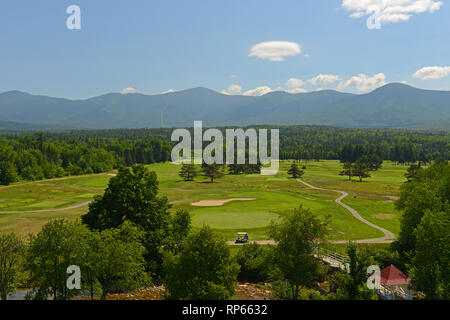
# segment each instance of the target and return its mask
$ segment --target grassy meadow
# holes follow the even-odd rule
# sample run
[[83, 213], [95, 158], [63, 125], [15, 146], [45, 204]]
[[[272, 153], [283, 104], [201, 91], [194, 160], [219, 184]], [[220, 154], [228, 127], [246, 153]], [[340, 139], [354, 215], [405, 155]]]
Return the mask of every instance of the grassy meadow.
[[[198, 177], [195, 182], [184, 182], [178, 175], [179, 166], [169, 163], [149, 165], [149, 168], [157, 173], [160, 184], [160, 194], [167, 196], [172, 205], [172, 210], [185, 209], [191, 213], [194, 228], [198, 228], [205, 224], [210, 226], [229, 240], [234, 240], [238, 231], [247, 231], [251, 240], [267, 239], [267, 226], [300, 205], [310, 209], [319, 216], [331, 215], [330, 234], [333, 240], [351, 240], [383, 236], [381, 232], [366, 225], [353, 218], [351, 214], [334, 202], [337, 192], [312, 190], [295, 180], [289, 179], [286, 173], [291, 161], [282, 161], [279, 174], [275, 176], [247, 175], [228, 175], [212, 184], [202, 177]], [[87, 203], [94, 195], [102, 193], [111, 177], [111, 173], [106, 173], [16, 184], [0, 188], [0, 232], [14, 231], [24, 237], [31, 232], [36, 232], [49, 220], [55, 218], [64, 218], [74, 220], [87, 211]], [[353, 207], [366, 219], [398, 234], [400, 212], [395, 210], [394, 201], [399, 194], [399, 186], [405, 181], [404, 174], [407, 167], [385, 162], [382, 169], [372, 173], [372, 177], [360, 183], [355, 177], [353, 181], [338, 175], [342, 165], [337, 161], [310, 162], [306, 164], [304, 180], [318, 187], [349, 192], [349, 196], [342, 201]], [[232, 198], [251, 198], [256, 200], [246, 201], [232, 201], [221, 206], [201, 207], [192, 206], [191, 203], [206, 200], [220, 200]]]

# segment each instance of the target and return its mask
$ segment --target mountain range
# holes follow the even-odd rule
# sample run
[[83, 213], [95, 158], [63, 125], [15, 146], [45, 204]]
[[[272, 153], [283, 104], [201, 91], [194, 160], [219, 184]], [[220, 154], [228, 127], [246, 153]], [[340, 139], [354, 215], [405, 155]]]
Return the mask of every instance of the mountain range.
[[450, 129], [450, 91], [425, 90], [398, 83], [391, 83], [366, 94], [353, 94], [327, 90], [305, 93], [291, 94], [284, 92], [272, 92], [259, 97], [236, 95], [226, 95], [204, 88], [197, 88], [157, 95], [111, 93], [83, 100], [73, 100], [34, 95], [18, 91], [0, 92], [0, 129], [67, 128], [90, 129], [183, 127], [192, 127], [194, 120], [203, 120], [203, 127], [220, 126], [278, 125], [323, 125], [360, 128], [387, 128]]

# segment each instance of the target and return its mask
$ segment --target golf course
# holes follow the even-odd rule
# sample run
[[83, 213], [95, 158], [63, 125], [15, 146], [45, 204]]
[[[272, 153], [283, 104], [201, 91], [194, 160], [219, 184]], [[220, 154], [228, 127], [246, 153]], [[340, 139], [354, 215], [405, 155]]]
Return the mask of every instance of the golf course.
[[[351, 181], [338, 174], [342, 166], [338, 161], [325, 161], [303, 163], [306, 167], [302, 182], [288, 177], [287, 171], [292, 161], [281, 161], [279, 174], [274, 176], [250, 175], [226, 175], [213, 183], [202, 177], [198, 177], [193, 181], [183, 181], [178, 175], [180, 167], [170, 163], [148, 165], [150, 169], [156, 172], [160, 185], [160, 194], [167, 196], [172, 206], [171, 210], [186, 209], [191, 213], [193, 227], [197, 229], [207, 224], [230, 241], [234, 240], [238, 231], [248, 232], [250, 240], [269, 240], [267, 233], [268, 226], [301, 205], [319, 216], [331, 215], [330, 230], [331, 241], [379, 238], [384, 236], [383, 232], [355, 218], [347, 209], [335, 202], [338, 195], [336, 189], [349, 194], [341, 202], [356, 210], [363, 219], [395, 234], [400, 230], [400, 212], [396, 211], [394, 203], [399, 194], [399, 187], [405, 181], [404, 174], [407, 167], [386, 161], [381, 169], [370, 174], [373, 176], [360, 182], [356, 178]], [[23, 183], [18, 183], [0, 188], [0, 231], [5, 232], [13, 231], [25, 238], [30, 233], [35, 233], [48, 221], [55, 218], [77, 219], [88, 210], [88, 204], [96, 194], [102, 194], [109, 181], [115, 174], [112, 172], [100, 174], [86, 175]], [[307, 183], [318, 188], [307, 187]]]

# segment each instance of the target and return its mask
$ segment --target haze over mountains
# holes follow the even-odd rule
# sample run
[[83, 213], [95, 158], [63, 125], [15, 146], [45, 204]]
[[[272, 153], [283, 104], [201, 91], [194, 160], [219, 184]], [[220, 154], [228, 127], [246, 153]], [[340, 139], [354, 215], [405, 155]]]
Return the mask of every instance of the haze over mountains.
[[205, 127], [210, 126], [282, 125], [323, 125], [365, 128], [395, 128], [450, 129], [450, 91], [421, 90], [402, 84], [395, 83], [384, 86], [366, 94], [351, 94], [328, 90], [306, 93], [290, 94], [283, 92], [273, 92], [259, 97], [226, 95], [204, 88], [198, 88], [160, 95], [127, 94], [113, 93], [84, 100], [72, 100], [33, 95], [17, 91], [0, 93], [0, 129], [78, 128], [85, 129], [136, 128], [181, 127], [192, 127], [194, 120], [202, 120]]

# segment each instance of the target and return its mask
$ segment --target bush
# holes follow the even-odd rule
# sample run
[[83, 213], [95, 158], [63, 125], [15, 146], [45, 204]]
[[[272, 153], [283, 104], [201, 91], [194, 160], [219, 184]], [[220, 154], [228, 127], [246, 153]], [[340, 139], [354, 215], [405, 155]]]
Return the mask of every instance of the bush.
[[237, 253], [235, 258], [237, 262], [240, 266], [240, 272], [238, 278], [240, 281], [257, 282], [261, 282], [265, 281], [268, 275], [269, 266], [268, 249], [263, 246], [259, 245], [255, 243], [246, 244], [241, 247]]

